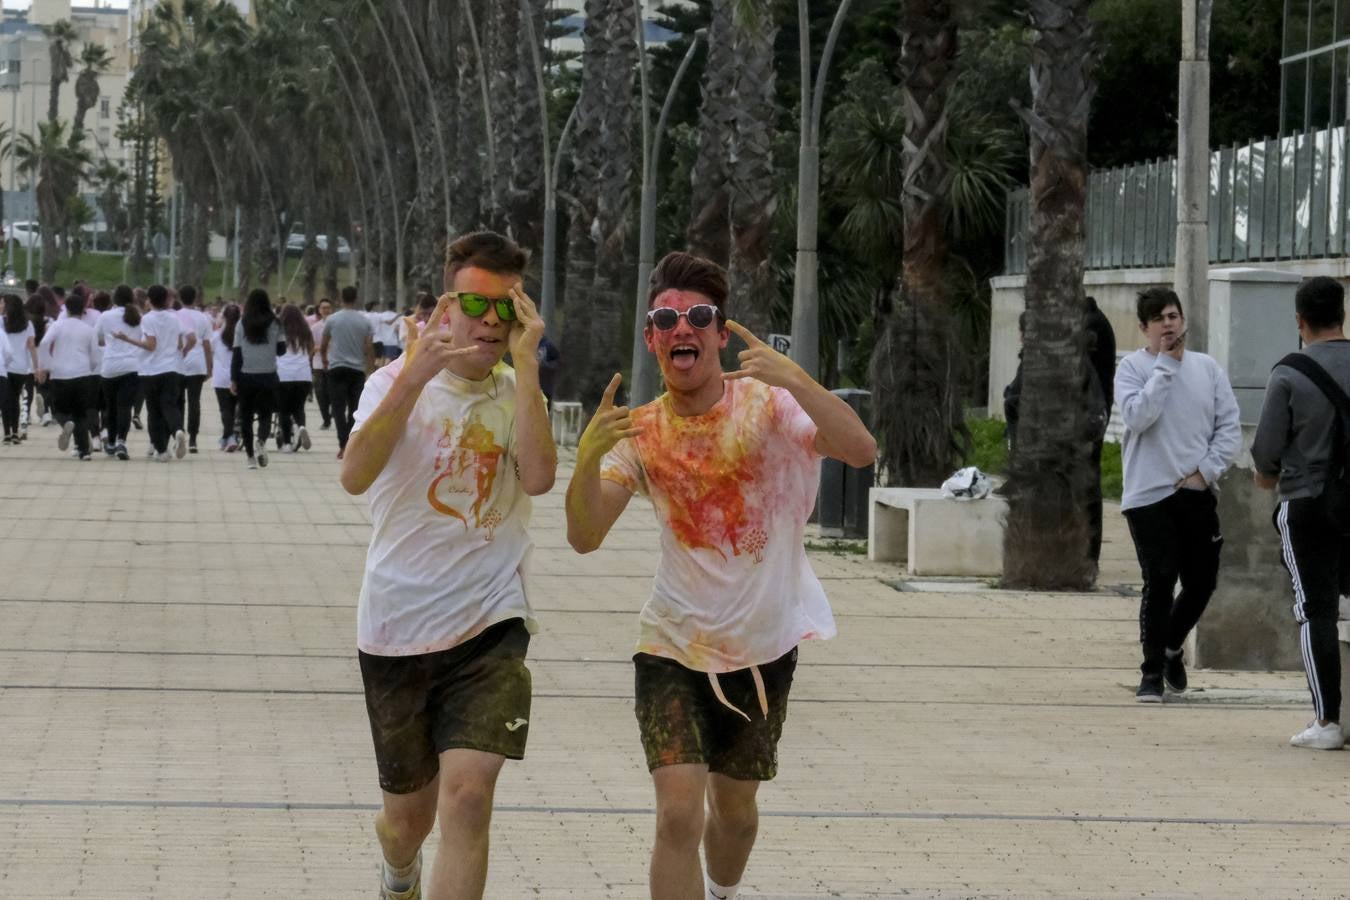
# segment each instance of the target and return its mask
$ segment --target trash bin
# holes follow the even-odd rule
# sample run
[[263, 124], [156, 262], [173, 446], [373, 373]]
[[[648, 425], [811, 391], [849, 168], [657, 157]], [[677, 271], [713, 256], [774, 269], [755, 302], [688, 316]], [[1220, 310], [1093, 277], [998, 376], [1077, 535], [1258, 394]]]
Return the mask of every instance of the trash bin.
[[[833, 459], [825, 459], [822, 464], [818, 509], [821, 534], [828, 537], [862, 538], [867, 536], [868, 495], [874, 479], [874, 467], [855, 468]], [[865, 422], [869, 419], [870, 391], [858, 389], [838, 389], [831, 392], [846, 401]]]

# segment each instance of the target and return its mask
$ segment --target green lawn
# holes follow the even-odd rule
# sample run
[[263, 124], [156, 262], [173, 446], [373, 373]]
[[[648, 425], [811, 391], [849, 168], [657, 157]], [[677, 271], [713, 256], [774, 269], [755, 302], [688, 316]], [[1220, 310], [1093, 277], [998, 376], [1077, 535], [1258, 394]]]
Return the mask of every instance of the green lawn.
[[[985, 473], [1007, 475], [1007, 444], [1002, 421], [991, 419], [967, 420], [973, 441], [973, 448], [965, 464], [975, 466]], [[1101, 475], [1103, 497], [1119, 501], [1123, 488], [1120, 444], [1108, 442], [1103, 447]]]
[[[62, 260], [57, 266], [55, 284], [68, 286], [80, 278], [99, 289], [109, 289], [125, 280], [130, 284], [143, 286], [154, 282], [154, 269], [141, 272], [125, 270], [122, 255], [85, 252], [76, 261]], [[298, 299], [303, 295], [299, 277], [292, 282], [300, 263], [298, 259], [286, 258], [281, 279], [273, 278], [268, 288], [277, 295]], [[203, 288], [208, 303], [218, 295], [229, 297], [233, 292], [227, 283], [222, 293], [222, 276], [228, 271], [232, 271], [232, 261], [209, 262]], [[21, 283], [26, 277], [27, 251], [16, 245], [13, 268]], [[40, 251], [34, 251], [32, 275], [38, 279], [40, 270]], [[169, 263], [165, 259], [161, 265], [161, 276], [164, 281], [169, 281]], [[347, 266], [339, 268], [340, 283], [346, 284]]]

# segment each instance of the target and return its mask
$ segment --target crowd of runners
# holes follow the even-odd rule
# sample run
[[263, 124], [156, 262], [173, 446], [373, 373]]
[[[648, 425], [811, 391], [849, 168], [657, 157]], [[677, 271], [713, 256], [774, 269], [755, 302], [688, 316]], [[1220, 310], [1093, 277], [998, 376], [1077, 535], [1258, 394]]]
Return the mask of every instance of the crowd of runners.
[[418, 295], [414, 309], [377, 308], [373, 301], [361, 309], [355, 288], [343, 289], [337, 311], [329, 297], [304, 308], [256, 288], [241, 305], [219, 300], [204, 307], [194, 286], [115, 287], [106, 291], [78, 281], [68, 289], [29, 281], [26, 295], [2, 294], [5, 341], [0, 342], [0, 360], [8, 377], [0, 381], [5, 446], [22, 444], [42, 428], [54, 431], [56, 448], [86, 462], [99, 453], [125, 462], [133, 455], [128, 443], [136, 432], [146, 432], [145, 456], [163, 464], [199, 452], [203, 389], [209, 383], [215, 395], [222, 429], [216, 449], [228, 453], [242, 452], [250, 469], [267, 466], [269, 438], [280, 452], [295, 453], [312, 449], [305, 404], [314, 399], [323, 431], [336, 426], [341, 458], [365, 377], [402, 353], [408, 320], [427, 317], [436, 301], [428, 294]]

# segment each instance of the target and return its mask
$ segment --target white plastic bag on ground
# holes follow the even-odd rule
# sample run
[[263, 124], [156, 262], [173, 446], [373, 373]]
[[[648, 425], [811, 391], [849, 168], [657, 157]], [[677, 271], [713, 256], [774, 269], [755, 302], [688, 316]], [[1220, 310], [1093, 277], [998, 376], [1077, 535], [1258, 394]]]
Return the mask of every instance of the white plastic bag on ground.
[[993, 485], [989, 477], [975, 467], [967, 467], [959, 470], [942, 483], [941, 490], [944, 497], [957, 500], [975, 500], [985, 498], [991, 493]]

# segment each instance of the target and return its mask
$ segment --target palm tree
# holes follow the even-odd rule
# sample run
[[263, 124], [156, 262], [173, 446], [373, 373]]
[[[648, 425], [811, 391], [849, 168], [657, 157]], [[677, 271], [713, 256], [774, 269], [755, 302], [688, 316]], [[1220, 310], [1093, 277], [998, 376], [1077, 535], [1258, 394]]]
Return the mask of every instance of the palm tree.
[[56, 122], [58, 114], [59, 87], [69, 79], [69, 73], [74, 64], [71, 46], [79, 38], [71, 22], [65, 19], [60, 19], [49, 25], [42, 26], [42, 32], [47, 37], [50, 63], [50, 92], [47, 118], [49, 122]]
[[620, 291], [624, 239], [628, 225], [633, 165], [632, 122], [637, 20], [632, 0], [587, 0], [581, 89], [571, 143], [573, 168], [570, 201], [562, 353], [571, 363], [562, 370], [561, 396], [594, 402], [613, 373], [621, 368], [632, 342], [622, 325], [627, 305]]
[[77, 185], [92, 163], [91, 155], [75, 137], [67, 139], [65, 122], [38, 122], [39, 134], [36, 140], [31, 134], [20, 134], [13, 148], [16, 158], [17, 171], [36, 181], [36, 195], [41, 226], [42, 256], [41, 280], [48, 283], [54, 279], [58, 261], [56, 237], [65, 228], [65, 199], [74, 194], [64, 192], [65, 185]]
[[124, 194], [131, 177], [125, 169], [105, 159], [95, 167], [90, 176], [90, 180], [95, 189], [98, 204], [109, 232], [109, 238], [115, 242], [119, 242], [126, 227], [126, 214], [124, 204]]
[[111, 64], [113, 58], [102, 45], [91, 43], [83, 47], [80, 57], [82, 68], [76, 80], [75, 87], [77, 104], [74, 119], [74, 131], [80, 132], [84, 131], [84, 121], [88, 112], [98, 101], [100, 94], [99, 75], [107, 71]]
[[1079, 590], [1091, 587], [1097, 570], [1088, 553], [1087, 496], [1091, 484], [1090, 449], [1095, 438], [1083, 315], [1088, 113], [1094, 88], [1092, 70], [1097, 58], [1088, 11], [1092, 0], [1028, 0], [1029, 19], [1035, 34], [1032, 49], [1032, 108], [1021, 112], [1030, 130], [1030, 223], [1026, 288], [1028, 317], [1023, 356], [1023, 387], [1018, 441], [1010, 465], [1009, 517], [1005, 537], [1004, 581], [1011, 586]]
[[773, 160], [774, 120], [776, 113], [775, 93], [774, 42], [779, 29], [769, 0], [740, 0], [734, 19], [736, 70], [735, 102], [729, 177], [731, 239], [729, 275], [731, 315], [755, 334], [763, 336], [772, 330], [771, 306], [777, 285], [769, 262], [778, 179]]
[[687, 248], [689, 252], [711, 259], [724, 267], [730, 264], [729, 180], [731, 135], [735, 127], [735, 89], [738, 61], [734, 46], [733, 0], [712, 0], [711, 17], [708, 33], [708, 53], [698, 118], [698, 148], [691, 174], [690, 220], [686, 229]]
[[880, 459], [889, 484], [935, 486], [955, 468], [967, 436], [962, 416], [959, 351], [950, 322], [947, 285], [948, 249], [945, 226], [950, 175], [947, 149], [948, 97], [956, 73], [957, 31], [951, 0], [907, 0], [901, 14], [901, 85], [905, 116], [901, 205], [904, 213], [903, 268], [898, 294], [888, 297], [872, 361], [873, 428], [880, 445]]

